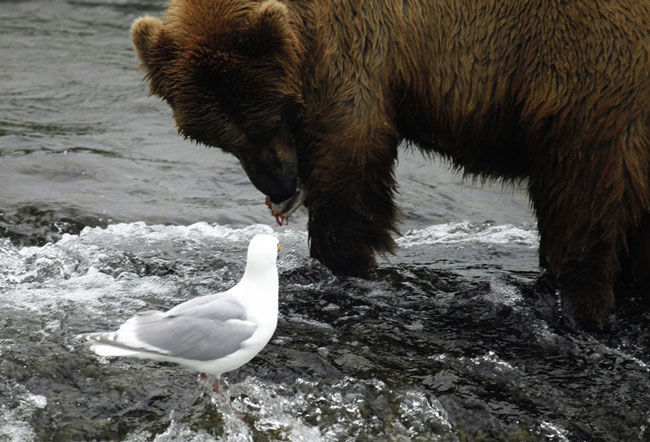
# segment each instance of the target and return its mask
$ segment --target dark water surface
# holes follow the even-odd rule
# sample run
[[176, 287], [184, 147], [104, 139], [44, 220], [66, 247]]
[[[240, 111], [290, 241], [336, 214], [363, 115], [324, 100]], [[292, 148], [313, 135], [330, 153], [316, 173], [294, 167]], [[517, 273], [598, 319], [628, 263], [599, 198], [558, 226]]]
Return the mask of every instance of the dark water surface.
[[[609, 333], [596, 334], [566, 329], [558, 319], [554, 286], [537, 277], [537, 233], [525, 194], [518, 188], [466, 183], [444, 167], [403, 149], [398, 170], [403, 223], [398, 254], [382, 259], [374, 279], [337, 278], [308, 257], [305, 213], [294, 214], [288, 227], [276, 228], [262, 200], [232, 157], [178, 139], [167, 105], [149, 97], [127, 33], [132, 20], [144, 14], [161, 14], [164, 1], [40, 1], [0, 1], [0, 314], [0, 440], [197, 440], [327, 440], [650, 440], [650, 315], [631, 301], [614, 312]], [[76, 337], [80, 333], [112, 328], [139, 310], [169, 307], [192, 297], [224, 290], [241, 278], [248, 239], [257, 231], [276, 230], [284, 249], [280, 261], [280, 320], [273, 342], [248, 365], [225, 376], [229, 388], [217, 397], [191, 373], [169, 364], [126, 359], [98, 359]]]

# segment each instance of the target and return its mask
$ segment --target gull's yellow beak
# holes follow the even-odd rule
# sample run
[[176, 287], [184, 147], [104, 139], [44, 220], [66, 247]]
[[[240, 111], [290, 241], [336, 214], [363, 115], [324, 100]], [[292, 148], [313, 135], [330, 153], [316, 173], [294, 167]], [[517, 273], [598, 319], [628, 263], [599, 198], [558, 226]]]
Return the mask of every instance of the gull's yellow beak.
[[281, 247], [279, 243], [277, 246], [277, 252], [280, 253], [281, 249]]

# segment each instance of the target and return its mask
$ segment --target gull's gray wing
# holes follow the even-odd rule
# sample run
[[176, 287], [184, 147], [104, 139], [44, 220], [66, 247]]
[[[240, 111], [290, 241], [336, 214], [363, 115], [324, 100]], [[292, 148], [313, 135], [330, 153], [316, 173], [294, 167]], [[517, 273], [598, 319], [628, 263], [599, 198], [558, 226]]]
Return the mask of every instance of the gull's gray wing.
[[214, 313], [217, 314], [221, 313], [224, 319], [232, 318], [245, 319], [245, 312], [243, 306], [236, 300], [236, 293], [233, 293], [235, 286], [230, 289], [220, 293], [210, 295], [206, 295], [193, 298], [178, 305], [167, 311], [167, 314], [177, 314], [205, 306], [214, 302], [218, 302], [218, 306], [215, 306], [214, 310], [221, 310]]
[[[189, 308], [165, 313], [154, 311], [143, 312], [135, 316], [124, 324], [135, 339], [148, 347], [153, 347], [160, 349], [165, 355], [202, 361], [206, 361], [221, 358], [238, 350], [243, 342], [252, 336], [257, 328], [256, 324], [246, 320], [246, 312], [243, 306], [234, 299], [226, 297], [217, 299], [206, 304], [194, 305]], [[118, 333], [122, 335], [122, 327]], [[151, 352], [150, 348], [144, 350]]]

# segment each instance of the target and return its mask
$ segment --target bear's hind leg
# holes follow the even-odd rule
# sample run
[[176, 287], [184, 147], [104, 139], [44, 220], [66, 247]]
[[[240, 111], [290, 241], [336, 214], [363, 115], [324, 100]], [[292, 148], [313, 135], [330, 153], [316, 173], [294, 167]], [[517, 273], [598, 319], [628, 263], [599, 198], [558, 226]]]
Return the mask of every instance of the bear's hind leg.
[[601, 329], [614, 303], [614, 284], [621, 267], [619, 260], [622, 252], [627, 249], [627, 237], [630, 227], [639, 222], [648, 200], [647, 173], [642, 162], [626, 162], [625, 154], [629, 152], [620, 144], [613, 143], [591, 151], [591, 156], [576, 155], [571, 158], [565, 156], [540, 166], [530, 181], [530, 193], [537, 215], [545, 264], [560, 283], [564, 316], [573, 317], [586, 327]]
[[617, 292], [623, 296], [631, 294], [642, 295], [650, 302], [650, 213], [646, 212], [643, 216], [640, 223], [630, 232], [628, 243], [628, 249], [622, 259], [622, 263], [621, 274], [619, 280], [619, 286]]
[[583, 216], [589, 216], [582, 211], [568, 206], [555, 204], [553, 208], [540, 208], [538, 203], [537, 208], [541, 240], [545, 253], [545, 259], [548, 269], [560, 284], [562, 299], [563, 313], [568, 320], [575, 319], [588, 328], [602, 328], [607, 315], [614, 304], [613, 283], [619, 270], [618, 253], [617, 229], [612, 228], [589, 226], [587, 220], [581, 220], [579, 215], [570, 211], [575, 210]]

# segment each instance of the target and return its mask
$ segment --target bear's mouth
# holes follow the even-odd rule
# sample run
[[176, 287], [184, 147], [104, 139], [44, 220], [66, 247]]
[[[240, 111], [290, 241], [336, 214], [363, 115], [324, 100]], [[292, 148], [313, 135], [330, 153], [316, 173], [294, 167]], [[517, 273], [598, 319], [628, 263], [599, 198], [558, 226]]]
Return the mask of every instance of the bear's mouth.
[[296, 190], [293, 196], [279, 203], [273, 203], [268, 195], [266, 198], [266, 204], [271, 211], [272, 216], [274, 216], [278, 225], [283, 225], [288, 224], [288, 218], [293, 213], [304, 203], [306, 197], [306, 193], [303, 187], [298, 183]]

